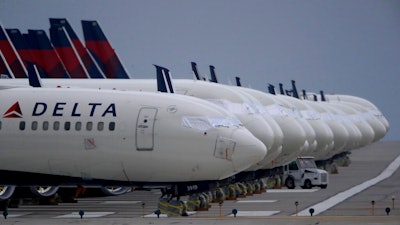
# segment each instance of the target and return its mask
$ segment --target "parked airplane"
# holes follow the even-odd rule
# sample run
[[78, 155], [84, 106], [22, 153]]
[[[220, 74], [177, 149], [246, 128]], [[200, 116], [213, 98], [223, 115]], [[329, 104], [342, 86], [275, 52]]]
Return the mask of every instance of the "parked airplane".
[[[136, 186], [147, 185], [176, 185], [180, 194], [203, 189], [209, 187], [207, 182], [224, 179], [246, 169], [261, 160], [266, 155], [266, 147], [246, 129], [229, 113], [206, 101], [186, 96], [156, 93], [96, 90], [73, 88], [33, 88], [0, 84], [0, 112], [4, 112], [0, 122], [0, 150], [1, 154], [0, 163], [1, 184], [10, 188], [2, 193], [2, 199], [9, 197], [13, 185], [24, 186], [47, 185], [53, 186], [90, 185], [132, 185]], [[207, 181], [204, 185], [199, 181]]]
[[[284, 92], [281, 85], [281, 96], [263, 96], [267, 94], [261, 92], [263, 101], [255, 99], [261, 94], [249, 89], [235, 89], [224, 87], [222, 92], [212, 96], [208, 93], [210, 88], [221, 88], [222, 85], [214, 86], [206, 82], [188, 80], [184, 81], [176, 80], [175, 85], [178, 93], [200, 97], [228, 108], [238, 114], [245, 112], [249, 115], [260, 117], [268, 123], [260, 126], [264, 131], [260, 130], [257, 125], [246, 123], [248, 127], [252, 127], [253, 131], [266, 145], [271, 150], [261, 163], [252, 167], [251, 169], [266, 167], [273, 165], [279, 165], [301, 154], [312, 154], [323, 160], [334, 153], [355, 148], [370, 142], [377, 140], [384, 136], [387, 127], [370, 118], [370, 122], [358, 121], [356, 126], [348, 117], [344, 119], [351, 122], [345, 125], [339, 115], [347, 116], [350, 112], [356, 119], [359, 115], [357, 114], [365, 108], [354, 109], [343, 106], [346, 110], [337, 110], [327, 106], [321, 108], [319, 104], [310, 107], [306, 102], [283, 96], [289, 93], [298, 98], [297, 91], [293, 85], [293, 90]], [[109, 61], [114, 66], [109, 68], [123, 68], [119, 60], [107, 60], [117, 58], [114, 51], [96, 21], [83, 21], [85, 37], [92, 47], [92, 53], [96, 52], [95, 56], [104, 66]], [[158, 91], [154, 81], [136, 80], [122, 83], [114, 80], [111, 85], [104, 85], [96, 81], [72, 81], [62, 80], [56, 86], [84, 87], [114, 89]], [[73, 36], [74, 32], [67, 22], [62, 19], [50, 19], [56, 22], [58, 28], [63, 27], [63, 34]], [[316, 108], [330, 118], [329, 122], [322, 121], [315, 112], [309, 112], [312, 108]], [[210, 66], [212, 82], [217, 82], [214, 67]], [[344, 131], [350, 136], [333, 133]], [[196, 74], [198, 81], [206, 79]], [[265, 105], [258, 110], [255, 104]], [[193, 71], [197, 71], [196, 66], [192, 64]], [[271, 120], [270, 114], [274, 116], [275, 120]], [[332, 109], [338, 116], [333, 116]], [[272, 134], [266, 138], [265, 133]], [[278, 125], [273, 128], [273, 122]], [[198, 87], [194, 88], [194, 82]], [[268, 111], [262, 115], [262, 111]], [[119, 70], [109, 70], [114, 72]]]

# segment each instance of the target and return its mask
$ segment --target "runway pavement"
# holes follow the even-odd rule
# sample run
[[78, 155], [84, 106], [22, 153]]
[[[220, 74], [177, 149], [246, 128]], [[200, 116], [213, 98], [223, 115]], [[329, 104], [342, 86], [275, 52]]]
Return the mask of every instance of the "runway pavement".
[[[232, 201], [225, 201], [221, 206], [214, 202], [208, 211], [199, 211], [191, 213], [189, 217], [168, 217], [161, 215], [159, 219], [153, 212], [157, 209], [158, 198], [161, 194], [157, 191], [135, 191], [124, 195], [108, 197], [79, 199], [77, 203], [61, 203], [54, 206], [32, 205], [23, 205], [18, 208], [9, 208], [7, 219], [0, 219], [0, 224], [94, 224], [98, 225], [105, 224], [191, 224], [196, 225], [227, 224], [275, 224], [279, 225], [288, 224], [312, 225], [351, 224], [400, 224], [400, 168], [400, 142], [379, 142], [352, 152], [350, 156], [352, 162], [349, 167], [339, 167], [339, 174], [330, 174], [330, 182], [327, 189], [316, 188], [309, 190], [298, 189], [290, 190], [285, 188], [269, 190], [265, 193], [249, 196]], [[315, 211], [312, 217], [308, 211], [311, 207]], [[235, 218], [232, 213], [233, 208], [238, 211]], [[79, 213], [82, 209], [84, 214], [81, 220]], [[386, 207], [390, 209], [389, 215], [385, 212]], [[294, 206], [297, 201], [299, 206]]]

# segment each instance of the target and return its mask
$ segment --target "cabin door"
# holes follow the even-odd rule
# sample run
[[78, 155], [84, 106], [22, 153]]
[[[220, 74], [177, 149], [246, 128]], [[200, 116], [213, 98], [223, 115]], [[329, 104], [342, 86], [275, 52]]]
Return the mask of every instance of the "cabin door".
[[144, 107], [140, 109], [136, 125], [136, 146], [137, 150], [153, 150], [154, 144], [154, 127], [157, 113], [157, 109], [156, 108], [148, 107]]

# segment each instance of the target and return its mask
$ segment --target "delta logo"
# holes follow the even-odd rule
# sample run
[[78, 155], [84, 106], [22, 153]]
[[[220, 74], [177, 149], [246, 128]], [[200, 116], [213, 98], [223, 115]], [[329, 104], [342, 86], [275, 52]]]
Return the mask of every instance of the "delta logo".
[[[115, 117], [117, 116], [115, 103], [106, 104], [100, 103], [91, 103], [83, 104], [75, 102], [76, 103], [57, 102], [52, 104], [48, 104], [44, 102], [36, 102], [34, 105], [31, 116], [40, 116], [44, 115], [58, 117], [62, 116], [81, 117], [83, 113], [84, 116], [93, 117], [97, 116], [102, 117]], [[24, 118], [18, 100], [3, 114], [3, 118]]]
[[14, 103], [3, 115], [3, 118], [22, 118], [23, 116], [21, 109], [18, 102]]

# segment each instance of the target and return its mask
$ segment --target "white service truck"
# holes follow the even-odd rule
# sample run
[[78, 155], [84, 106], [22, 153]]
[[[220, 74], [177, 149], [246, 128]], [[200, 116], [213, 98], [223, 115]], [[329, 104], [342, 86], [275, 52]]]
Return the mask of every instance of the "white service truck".
[[324, 190], [328, 184], [328, 175], [327, 171], [323, 170], [317, 168], [315, 161], [313, 157], [306, 157], [302, 156], [304, 157], [299, 157], [294, 161], [284, 166], [283, 171], [283, 177], [282, 182], [283, 180], [285, 186], [290, 189], [294, 189], [296, 186], [300, 186], [305, 189], [309, 189], [316, 186], [320, 187]]

